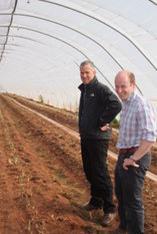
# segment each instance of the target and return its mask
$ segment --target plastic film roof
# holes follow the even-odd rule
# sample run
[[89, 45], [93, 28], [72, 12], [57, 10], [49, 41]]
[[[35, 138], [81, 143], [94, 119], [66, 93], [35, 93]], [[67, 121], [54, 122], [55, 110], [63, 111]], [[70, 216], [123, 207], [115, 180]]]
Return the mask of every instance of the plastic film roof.
[[137, 81], [138, 90], [156, 104], [157, 100], [157, 28], [156, 24], [157, 20], [157, 0], [118, 0], [58, 0], [54, 1], [50, 0], [0, 0], [0, 87], [1, 91], [6, 91], [37, 99], [39, 95], [43, 95], [44, 101], [55, 105], [70, 108], [76, 107], [78, 100], [79, 92], [76, 87], [80, 84], [79, 65], [84, 59], [90, 59], [95, 63], [98, 79], [114, 90], [114, 78], [117, 72], [122, 69], [128, 69], [135, 73]]

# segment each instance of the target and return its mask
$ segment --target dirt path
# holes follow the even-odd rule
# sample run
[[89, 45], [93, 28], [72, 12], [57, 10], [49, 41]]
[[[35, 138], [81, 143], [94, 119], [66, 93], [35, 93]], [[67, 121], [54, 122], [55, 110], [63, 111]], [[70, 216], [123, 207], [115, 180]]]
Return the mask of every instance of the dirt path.
[[[1, 165], [0, 176], [0, 234], [24, 234], [28, 233], [39, 234], [58, 234], [71, 233], [75, 234], [102, 233], [107, 233], [115, 228], [118, 222], [116, 220], [111, 228], [102, 228], [100, 224], [102, 216], [102, 212], [100, 211], [91, 215], [83, 210], [81, 206], [88, 198], [88, 185], [85, 180], [82, 169], [80, 153], [79, 141], [59, 128], [16, 104], [16, 103], [6, 96], [0, 94], [0, 125], [1, 129], [0, 136], [0, 161]], [[144, 199], [146, 206], [146, 233], [157, 233], [157, 227], [156, 223], [157, 217], [157, 190], [155, 184], [147, 179], [145, 185]], [[111, 159], [109, 163], [111, 173], [113, 171], [114, 163]]]
[[[77, 124], [78, 125], [77, 117], [76, 113], [73, 113], [69, 111], [57, 108], [54, 107], [49, 105], [38, 103], [30, 99], [27, 99], [23, 97], [11, 94], [8, 95], [13, 99], [18, 101], [18, 103], [20, 103], [32, 109], [54, 121], [58, 121], [56, 122], [59, 123], [63, 126], [67, 127], [75, 131], [79, 131], [78, 130]], [[152, 148], [151, 152], [152, 156], [152, 161], [149, 171], [150, 169], [150, 172], [156, 175], [157, 175], [157, 142]], [[118, 131], [116, 129], [112, 129], [112, 134], [110, 144], [109, 146], [111, 151], [117, 154], [118, 152], [117, 148], [116, 147], [117, 139], [118, 135]]]
[[[73, 137], [79, 140], [80, 139], [79, 134], [79, 133], [59, 123], [55, 121], [54, 120], [47, 117], [43, 114], [41, 114], [38, 112], [22, 104], [15, 100], [13, 101], [22, 107], [22, 108], [27, 109], [27, 110], [32, 112], [51, 123], [55, 126], [61, 129], [72, 136]], [[150, 179], [157, 183], [157, 175], [154, 174], [148, 171], [146, 176]], [[116, 154], [109, 150], [109, 155], [112, 159], [117, 160], [117, 154]]]

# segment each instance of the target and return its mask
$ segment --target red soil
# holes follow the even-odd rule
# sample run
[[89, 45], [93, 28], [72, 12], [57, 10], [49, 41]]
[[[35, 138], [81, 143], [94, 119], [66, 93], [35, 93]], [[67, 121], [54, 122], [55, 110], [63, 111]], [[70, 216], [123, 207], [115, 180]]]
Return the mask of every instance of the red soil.
[[[104, 228], [100, 225], [102, 217], [102, 211], [95, 212], [90, 214], [82, 209], [81, 205], [87, 201], [89, 197], [89, 189], [83, 173], [80, 152], [79, 140], [75, 139], [71, 136], [67, 134], [61, 129], [54, 126], [50, 123], [18, 105], [9, 96], [0, 94], [0, 99], [0, 161], [1, 165], [0, 178], [0, 234], [59, 234], [69, 233], [73, 234], [104, 233], [111, 233], [118, 224], [118, 217], [115, 221], [112, 226], [108, 228]], [[144, 191], [145, 217], [146, 215], [145, 224], [146, 234], [150, 234], [157, 233], [157, 187], [155, 183], [146, 179]], [[48, 106], [45, 107], [23, 99], [24, 98], [17, 97], [23, 104], [32, 105], [51, 118], [56, 119], [74, 129], [76, 120], [72, 114], [68, 112], [62, 112]], [[113, 180], [114, 161], [109, 158], [109, 167]]]

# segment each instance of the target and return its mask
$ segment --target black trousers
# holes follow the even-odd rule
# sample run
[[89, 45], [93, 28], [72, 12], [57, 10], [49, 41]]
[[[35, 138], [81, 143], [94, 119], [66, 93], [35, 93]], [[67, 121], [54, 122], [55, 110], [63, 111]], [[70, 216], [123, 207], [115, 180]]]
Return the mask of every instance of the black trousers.
[[86, 177], [91, 186], [91, 198], [90, 203], [96, 207], [103, 207], [104, 213], [110, 213], [115, 212], [115, 206], [113, 203], [113, 188], [111, 180], [108, 169], [107, 162], [106, 163], [108, 146], [109, 141], [108, 140], [86, 139], [81, 139], [81, 147], [83, 166]]
[[118, 211], [120, 219], [120, 224], [121, 228], [127, 229], [128, 233], [129, 234], [143, 234], [144, 232], [144, 209], [142, 199], [142, 193], [144, 181], [144, 178], [147, 170], [150, 164], [151, 160], [150, 154], [147, 154], [144, 156], [138, 161], [139, 167], [139, 168], [134, 167], [132, 166], [128, 167], [128, 170], [123, 169], [123, 163], [124, 159], [130, 157], [129, 153], [127, 153], [119, 155], [115, 171], [115, 191], [118, 201]]

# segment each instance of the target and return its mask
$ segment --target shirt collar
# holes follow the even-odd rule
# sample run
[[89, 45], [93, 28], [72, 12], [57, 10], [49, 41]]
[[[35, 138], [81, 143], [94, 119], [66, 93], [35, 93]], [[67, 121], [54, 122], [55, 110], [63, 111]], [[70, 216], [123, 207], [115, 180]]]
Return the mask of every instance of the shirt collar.
[[127, 100], [123, 101], [124, 104], [128, 104], [132, 102], [132, 101], [135, 97], [136, 96], [136, 92], [134, 91], [128, 98]]

